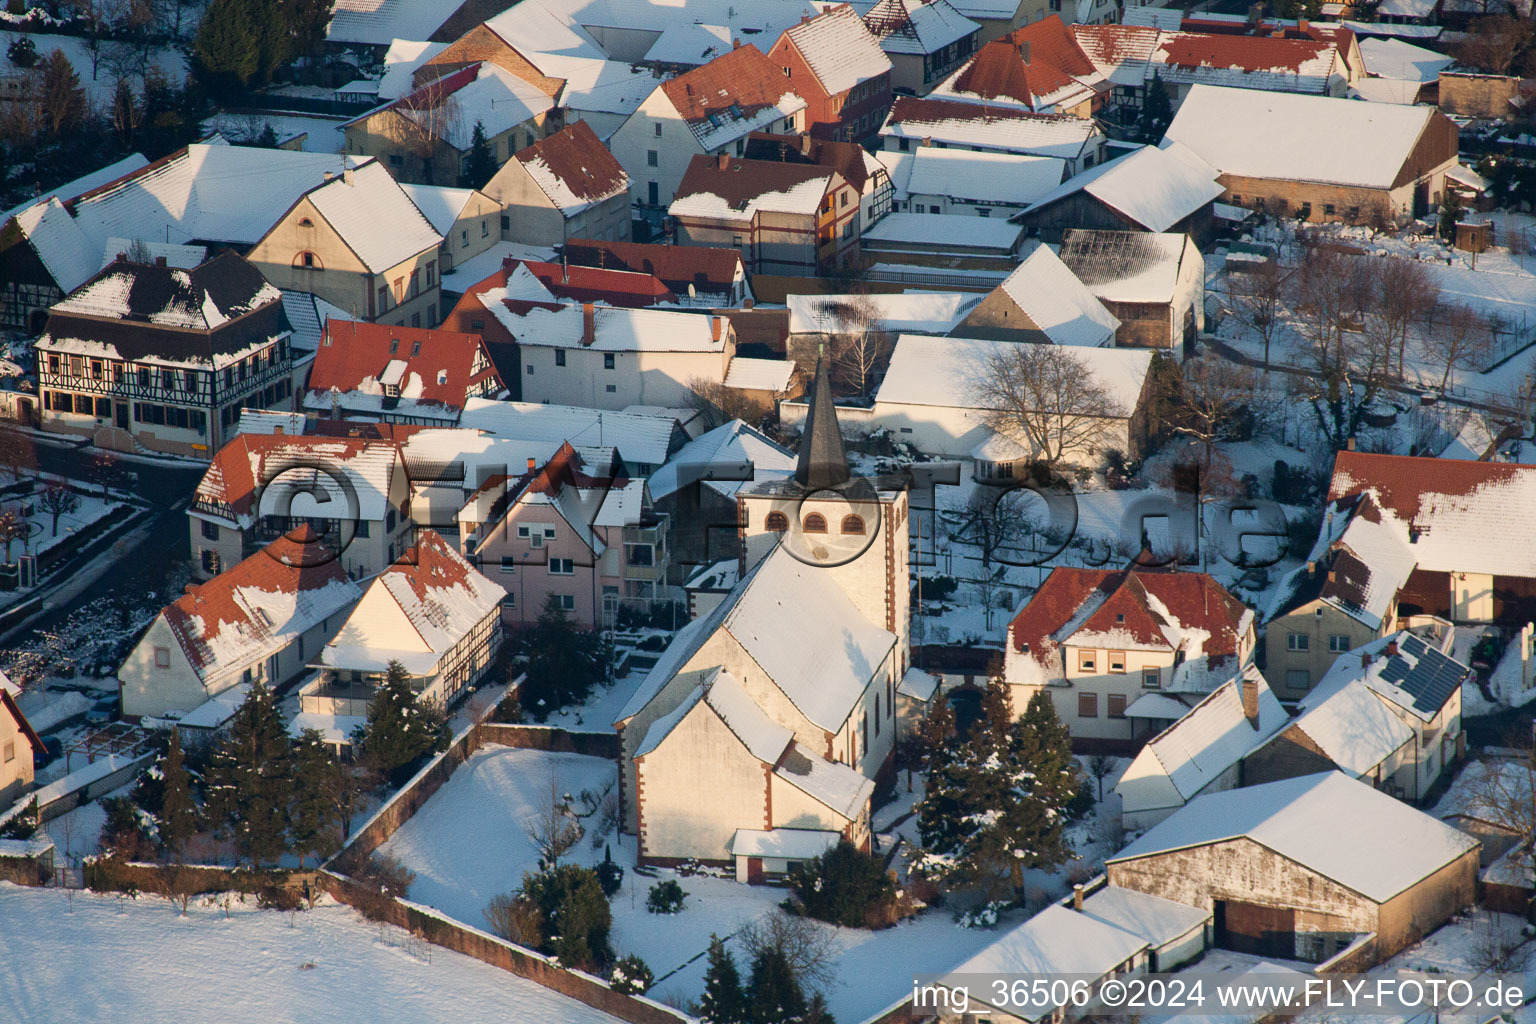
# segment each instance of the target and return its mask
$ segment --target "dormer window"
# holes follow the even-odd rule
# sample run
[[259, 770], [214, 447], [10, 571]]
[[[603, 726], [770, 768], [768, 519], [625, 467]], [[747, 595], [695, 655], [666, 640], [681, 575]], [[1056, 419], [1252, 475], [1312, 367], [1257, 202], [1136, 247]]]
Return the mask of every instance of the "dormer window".
[[312, 228], [314, 225], [312, 219], [306, 216], [299, 219], [298, 226], [302, 228]]
[[390, 354], [395, 354], [398, 352], [399, 340], [392, 337], [389, 344], [389, 350]]
[[420, 340], [413, 342], [411, 353], [411, 357], [419, 356], [421, 349], [421, 344]]

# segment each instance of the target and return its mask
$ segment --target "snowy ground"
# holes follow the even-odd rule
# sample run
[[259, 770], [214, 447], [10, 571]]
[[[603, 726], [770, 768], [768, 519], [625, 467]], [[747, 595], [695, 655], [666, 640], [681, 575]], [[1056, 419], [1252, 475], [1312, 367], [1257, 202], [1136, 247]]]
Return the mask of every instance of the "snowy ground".
[[[128, 52], [131, 48], [128, 44], [109, 41], [102, 41], [94, 74], [88, 39], [78, 36], [44, 33], [26, 33], [35, 45], [39, 61], [36, 70], [40, 69], [55, 49], [61, 50], [77, 72], [91, 106], [99, 110], [110, 106], [119, 76], [118, 68], [125, 68], [133, 63]], [[173, 87], [179, 87], [186, 77], [188, 70], [186, 58], [178, 49], [160, 46], [151, 52], [149, 65], [159, 67]], [[143, 78], [134, 71], [124, 71], [135, 93], [143, 93]], [[0, 51], [5, 50], [19, 33], [0, 30]]]
[[319, 153], [340, 153], [345, 144], [344, 124], [348, 118], [338, 116], [330, 117], [319, 115], [221, 112], [204, 120], [201, 125], [205, 132], [219, 131], [230, 142], [236, 144], [251, 144], [260, 136], [265, 126], [271, 126], [280, 143], [302, 134], [306, 136], [301, 148], [304, 152]]
[[308, 1024], [373, 1020], [456, 1023], [467, 1020], [518, 1020], [551, 1024], [612, 1024], [616, 1019], [528, 981], [440, 947], [427, 947], [401, 930], [370, 924], [349, 908], [323, 904], [308, 912], [285, 914], [235, 902], [228, 912], [203, 900], [183, 917], [165, 900], [22, 888], [0, 882], [0, 987], [5, 993], [4, 1019], [20, 1022], [57, 1022], [207, 1020], [227, 1024], [302, 1021]]
[[647, 670], [638, 669], [618, 678], [610, 684], [597, 686], [582, 704], [569, 706], [550, 715], [544, 724], [561, 727], [574, 731], [610, 731], [619, 714], [630, 697], [646, 676]]
[[[616, 765], [603, 759], [490, 746], [477, 752], [382, 849], [417, 873], [409, 896], [476, 927], [484, 927], [483, 907], [493, 895], [518, 889], [524, 873], [535, 869], [537, 857], [522, 824], [548, 797], [551, 775], [562, 792], [576, 793], [617, 783]], [[569, 856], [569, 861], [593, 865], [603, 858], [603, 842], [626, 869], [623, 889], [612, 899], [614, 951], [641, 955], [659, 979], [650, 996], [677, 1005], [700, 997], [709, 935], [731, 936], [746, 922], [771, 912], [786, 894], [780, 888], [743, 886], [727, 879], [659, 872], [659, 878], [677, 877], [688, 896], [681, 914], [658, 916], [645, 911], [646, 892], [656, 879], [634, 874], [635, 841], [614, 831], [594, 847], [588, 835]], [[912, 972], [945, 971], [997, 938], [998, 932], [957, 928], [947, 911], [935, 910], [894, 928], [876, 932], [828, 928], [839, 953], [835, 970], [838, 981], [827, 994], [837, 1019], [856, 1022], [887, 1006], [909, 990]]]

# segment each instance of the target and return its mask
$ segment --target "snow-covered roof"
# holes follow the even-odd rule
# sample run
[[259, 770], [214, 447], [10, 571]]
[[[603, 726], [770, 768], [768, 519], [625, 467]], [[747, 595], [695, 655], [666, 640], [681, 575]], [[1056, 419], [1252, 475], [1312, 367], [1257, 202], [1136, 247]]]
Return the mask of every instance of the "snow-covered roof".
[[1337, 658], [1311, 693], [1332, 688], [1341, 682], [1363, 684], [1378, 696], [1427, 723], [1433, 720], [1457, 692], [1472, 670], [1428, 643], [1421, 636], [1405, 631], [1378, 638]]
[[381, 163], [371, 161], [314, 189], [308, 196], [311, 203], [367, 268], [374, 273], [381, 273], [423, 252], [436, 250], [442, 239], [441, 235]]
[[190, 270], [202, 264], [207, 258], [207, 248], [203, 246], [139, 240], [113, 237], [107, 239], [100, 263], [102, 270], [121, 255], [133, 252], [139, 252], [148, 257], [145, 262], [155, 261], [164, 258], [168, 266]]
[[1419, 83], [1437, 82], [1440, 71], [1454, 64], [1456, 60], [1441, 53], [1411, 44], [1398, 39], [1384, 38], [1363, 38], [1358, 45], [1368, 76]]
[[799, 742], [794, 742], [781, 758], [774, 772], [776, 777], [788, 783], [848, 820], [856, 820], [867, 806], [875, 787], [874, 781], [845, 764], [828, 760]]
[[816, 165], [747, 160], [728, 161], [723, 167], [715, 157], [694, 156], [667, 212], [674, 217], [702, 217], [747, 222], [763, 213], [779, 213], [815, 216], [821, 208], [823, 198], [840, 178], [834, 170]]
[[1377, 15], [1384, 17], [1397, 17], [1417, 19], [1430, 18], [1441, 0], [1382, 0], [1377, 9]]
[[195, 586], [160, 613], [196, 674], [211, 691], [238, 680], [240, 673], [282, 650], [320, 622], [355, 603], [360, 596], [359, 586], [347, 578], [339, 560], [320, 549], [319, 536], [307, 527], [283, 536], [208, 582]]
[[1087, 170], [1069, 179], [1037, 201], [1025, 214], [1032, 213], [1083, 190], [1150, 231], [1165, 232], [1224, 192], [1215, 168], [1199, 166], [1157, 147], [1143, 147], [1128, 155]]
[[938, 678], [913, 665], [906, 672], [897, 687], [897, 693], [926, 703], [932, 698], [939, 685]]
[[[1290, 725], [1305, 736], [1343, 771], [1357, 778], [1374, 770], [1396, 751], [1415, 740], [1412, 728], [1367, 687], [1337, 675], [1327, 687], [1319, 686], [1309, 693], [1303, 705], [1305, 711]], [[1352, 656], [1347, 653], [1339, 657], [1340, 662]]]
[[878, 319], [879, 330], [897, 332], [947, 334], [981, 301], [982, 296], [974, 292], [949, 292], [912, 290], [899, 293], [840, 294], [789, 294], [786, 298], [789, 314], [789, 334], [822, 334], [839, 333], [844, 330], [844, 318], [854, 305], [867, 306]]
[[1112, 344], [1120, 322], [1084, 284], [1050, 247], [1042, 244], [1037, 246], [999, 287], [1054, 344], [1082, 347], [1098, 347]]
[[659, 87], [688, 126], [702, 150], [710, 152], [758, 130], [766, 129], [806, 108], [806, 101], [794, 92], [782, 72], [753, 44], [745, 44], [664, 83]]
[[[433, 132], [461, 153], [470, 150], [475, 124], [483, 124], [487, 138], [492, 138], [555, 108], [554, 100], [535, 86], [492, 63], [486, 62], [440, 78], [395, 103], [393, 109]], [[445, 118], [435, 112], [438, 106], [451, 100], [455, 108], [454, 116]]]
[[1409, 547], [1420, 569], [1432, 572], [1468, 572], [1536, 578], [1536, 546], [1531, 546], [1527, 511], [1536, 501], [1536, 466], [1346, 452], [1337, 455], [1329, 491], [1330, 501], [1367, 491], [1389, 522], [1393, 520], [1408, 533]]
[[[1052, 976], [1065, 975], [1104, 976], [1149, 946], [1146, 939], [1118, 926], [1092, 916], [1052, 904], [956, 967], [952, 973], [958, 975]], [[995, 994], [988, 989], [971, 991], [972, 998], [979, 1000]]]
[[[354, 516], [373, 523], [385, 519], [393, 481], [403, 470], [396, 445], [390, 440], [312, 435], [240, 433], [230, 440], [215, 454], [194, 492], [199, 501], [228, 508], [230, 516], [244, 529], [258, 516], [279, 514], [302, 518], [345, 519]], [[318, 463], [326, 467], [324, 473], [314, 468]]]
[[968, 146], [984, 149], [1077, 159], [1102, 132], [1094, 120], [1065, 115], [1039, 114], [1022, 110], [943, 99], [897, 96], [879, 134], [919, 142], [926, 139], [952, 147]]
[[331, 21], [326, 30], [326, 41], [332, 43], [354, 43], [381, 46], [398, 39], [428, 39], [454, 13], [455, 7], [421, 0], [335, 0]]
[[846, 92], [859, 84], [892, 71], [891, 62], [853, 8], [846, 3], [827, 8], [819, 15], [788, 28], [784, 35], [800, 53], [826, 93], [833, 96]]
[[400, 187], [440, 236], [448, 236], [476, 189], [401, 182]]
[[282, 292], [284, 311], [293, 332], [289, 342], [293, 348], [312, 352], [318, 348], [323, 335], [325, 322], [330, 319], [344, 320], [349, 318], [350, 313], [311, 293], [286, 290]]
[[1172, 30], [1179, 29], [1185, 15], [1182, 8], [1166, 8], [1150, 6], [1132, 6], [1125, 9], [1121, 23], [1128, 26], [1138, 26]]
[[975, 152], [947, 148], [921, 147], [910, 155], [912, 165], [904, 188], [909, 194], [942, 196], [985, 204], [1025, 207], [1038, 201], [1061, 183], [1066, 161], [1060, 158], [993, 152]]
[[521, 314], [512, 311], [502, 302], [499, 288], [482, 292], [482, 300], [491, 313], [514, 337], [519, 345], [613, 352], [724, 352], [726, 318], [669, 310], [597, 306], [592, 310], [591, 338], [587, 337], [585, 312], [581, 304], [570, 304], [555, 310], [535, 308]]
[[1068, 229], [1063, 236], [1060, 255], [1062, 260], [1080, 281], [1100, 300], [1111, 302], [1144, 303], [1169, 303], [1175, 298], [1183, 258], [1193, 247], [1185, 234]]
[[622, 62], [580, 56], [542, 53], [529, 56], [545, 76], [564, 79], [565, 83], [558, 97], [561, 106], [577, 113], [596, 112], [628, 115], [634, 112], [664, 79], [650, 69]]
[[676, 65], [686, 67], [700, 66], [731, 49], [734, 36], [731, 27], [724, 25], [703, 24], [696, 21], [680, 21], [664, 29], [647, 51], [644, 58], [647, 63], [659, 65]]
[[1378, 103], [1391, 103], [1405, 105], [1416, 104], [1424, 83], [1398, 79], [1363, 77], [1351, 84], [1347, 94], [1349, 98]]
[[[1141, 749], [1123, 776], [1121, 783], [1147, 775], [1166, 775], [1186, 802], [1284, 726], [1289, 717], [1258, 670], [1251, 666], [1241, 676], [1222, 684]], [[1242, 696], [1245, 679], [1258, 687], [1258, 716], [1253, 722], [1247, 717]]]
[[739, 578], [738, 569], [738, 561], [733, 557], [699, 567], [683, 584], [683, 589], [711, 592], [727, 592], [735, 586]]
[[723, 625], [806, 719], [834, 733], [839, 731], [895, 644], [896, 636], [865, 618], [841, 588], [820, 568], [804, 564], [785, 548], [776, 547], [736, 595]]
[[[609, 56], [602, 46], [583, 26], [588, 23], [573, 17], [572, 4], [556, 0], [522, 0], [485, 21], [485, 26], [527, 58], [550, 54], [601, 59]], [[587, 9], [604, 7], [606, 0], [598, 0]]]
[[795, 370], [795, 364], [789, 360], [740, 357], [733, 357], [723, 383], [727, 387], [745, 390], [757, 390], [773, 392], [787, 391]]
[[1329, 772], [1199, 796], [1106, 861], [1111, 865], [1128, 860], [1245, 837], [1380, 904], [1384, 903], [1479, 845], [1477, 840], [1341, 772]]
[[1163, 141], [1182, 143], [1224, 174], [1257, 178], [1305, 181], [1378, 188], [1391, 188], [1437, 111], [1431, 107], [1406, 107], [1313, 96], [1195, 85], [1184, 99]]
[[1213, 912], [1123, 887], [1107, 885], [1084, 899], [1082, 913], [1090, 917], [1126, 931], [1143, 939], [1155, 949], [1182, 937], [1212, 920]]
[[[877, 402], [956, 408], [977, 408], [976, 382], [982, 378], [992, 356], [1019, 342], [903, 334], [898, 337], [886, 375], [877, 394]], [[1089, 369], [1105, 389], [1121, 404], [1127, 416], [1138, 400], [1154, 354], [1149, 350], [1074, 347], [1067, 351]]]
[[410, 40], [397, 38], [391, 40], [384, 58], [384, 72], [378, 83], [378, 95], [381, 100], [397, 99], [414, 91], [414, 76], [417, 69], [446, 48], [447, 43]]
[[16, 213], [15, 223], [55, 282], [66, 295], [74, 291], [101, 269], [101, 248], [87, 237], [57, 198], [50, 197]]
[[769, 718], [742, 686], [731, 674], [722, 669], [717, 671], [705, 688], [704, 701], [714, 710], [754, 757], [770, 765], [777, 763], [793, 739], [793, 731]]
[[[386, 671], [391, 660], [399, 660], [412, 675], [425, 676], [438, 672], [442, 658], [499, 607], [507, 591], [477, 571], [434, 530], [418, 531], [414, 546], [373, 580], [359, 607], [324, 648], [318, 660], [328, 667], [373, 672]], [[373, 603], [383, 601], [397, 609], [411, 628], [408, 634], [400, 629], [397, 617], [381, 618]]]
[[613, 197], [627, 193], [630, 183], [628, 175], [586, 122], [578, 121], [518, 152], [515, 156], [538, 187], [565, 218], [571, 218]]
[[1139, 718], [1152, 720], [1173, 721], [1183, 717], [1191, 707], [1175, 695], [1156, 692], [1148, 692], [1140, 695], [1126, 707], [1124, 714], [1128, 718]]
[[793, 473], [796, 463], [795, 455], [740, 420], [733, 420], [702, 435], [686, 444], [649, 477], [648, 483], [654, 499], [659, 500], [698, 480], [725, 497], [732, 498], [745, 481], [786, 476]]
[[815, 858], [835, 847], [842, 838], [840, 832], [806, 829], [776, 828], [771, 830], [737, 829], [727, 847], [732, 855], [803, 861]]
[[1308, 38], [1292, 38], [1189, 31], [1161, 32], [1151, 60], [1162, 80], [1178, 85], [1193, 84], [1321, 94], [1328, 92], [1333, 80], [1340, 76], [1338, 49], [1332, 42]]
[[666, 416], [594, 410], [581, 407], [472, 398], [467, 401], [459, 422], [461, 427], [478, 429], [500, 437], [533, 441], [568, 441], [577, 446], [614, 445], [625, 462], [658, 466], [666, 462], [680, 431], [674, 417]]
[[54, 198], [66, 203], [92, 190], [107, 184], [148, 165], [149, 161], [141, 153], [134, 153], [71, 181], [53, 188], [47, 192], [0, 213], [0, 224], [12, 217], [48, 198]]
[[953, 244], [1011, 252], [1016, 248], [1024, 229], [1002, 218], [982, 218], [971, 215], [941, 214], [889, 213], [861, 235], [864, 241], [912, 245], [917, 244]]
[[215, 143], [198, 143], [140, 170], [125, 179], [82, 196], [73, 207], [76, 221], [101, 253], [110, 237], [181, 243], [199, 241], [252, 245], [259, 241], [303, 194], [348, 167], [357, 167], [373, 159], [229, 145], [220, 140]]
[[962, 14], [946, 0], [879, 0], [864, 15], [864, 23], [877, 38], [882, 49], [889, 54], [926, 55], [935, 53], [979, 31], [980, 26]]

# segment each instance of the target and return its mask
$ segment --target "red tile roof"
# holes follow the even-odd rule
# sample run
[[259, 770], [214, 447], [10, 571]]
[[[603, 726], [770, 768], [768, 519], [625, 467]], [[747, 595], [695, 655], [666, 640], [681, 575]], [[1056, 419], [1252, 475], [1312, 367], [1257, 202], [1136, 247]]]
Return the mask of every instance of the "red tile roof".
[[774, 107], [785, 93], [793, 91], [786, 77], [755, 45], [746, 44], [725, 53], [706, 64], [666, 81], [661, 87], [685, 121], [699, 133], [702, 121], [703, 134], [709, 133], [708, 118], [710, 114], [727, 115], [733, 105], [740, 108], [742, 118], [750, 119], [765, 108]]
[[659, 303], [675, 301], [676, 295], [653, 274], [611, 268], [607, 269], [509, 258], [505, 263], [508, 273], [521, 261], [558, 300], [589, 302], [605, 302], [611, 305], [635, 308], [645, 308]]
[[676, 293], [685, 292], [689, 283], [700, 289], [728, 291], [735, 281], [738, 271], [743, 269], [739, 250], [732, 248], [572, 239], [565, 243], [565, 254], [568, 264], [653, 274]]
[[[623, 168], [585, 121], [576, 121], [560, 131], [536, 142], [514, 155], [520, 163], [526, 164], [541, 159], [574, 197], [587, 203], [596, 202], [613, 195], [616, 189], [627, 187], [628, 178]], [[551, 200], [561, 205], [560, 197], [550, 196]]]
[[1486, 485], [1522, 479], [1536, 481], [1536, 467], [1516, 464], [1364, 453], [1355, 451], [1341, 451], [1336, 456], [1328, 496], [1330, 502], [1372, 489], [1379, 504], [1410, 525], [1420, 522], [1421, 504], [1426, 497], [1432, 498], [1442, 495], [1471, 495]]
[[210, 581], [193, 587], [161, 612], [191, 665], [200, 672], [218, 662], [215, 647], [223, 630], [234, 627], [243, 634], [241, 642], [258, 646], [263, 639], [270, 638], [285, 623], [270, 621], [240, 595], [245, 590], [300, 597], [307, 592], [318, 591], [334, 583], [350, 584], [338, 556], [321, 541], [321, 535], [307, 524], [289, 532]]
[[798, 185], [827, 178], [827, 190], [833, 190], [841, 179], [833, 169], [817, 164], [799, 164], [765, 160], [753, 160], [700, 154], [693, 157], [675, 193], [679, 200], [705, 192], [718, 197], [737, 210], [744, 209], [751, 201], [769, 193], [786, 192]]
[[983, 46], [971, 63], [953, 82], [954, 90], [990, 98], [1006, 98], [1032, 106], [1039, 97], [1048, 95], [1072, 84], [1074, 80], [1059, 69], [1044, 63], [1026, 63], [1015, 46], [1006, 37], [992, 41]]
[[1124, 634], [1126, 645], [1175, 649], [1164, 628], [1204, 630], [1203, 651], [1213, 669], [1236, 654], [1242, 635], [1240, 630], [1247, 608], [1206, 573], [1146, 569], [1098, 570], [1061, 567], [1055, 569], [1009, 625], [1008, 638], [1016, 651], [1027, 651], [1041, 665], [1054, 670], [1060, 667], [1054, 657], [1059, 645], [1082, 632], [1105, 635]]
[[479, 335], [466, 333], [330, 319], [309, 376], [310, 394], [325, 393], [334, 387], [343, 392], [361, 390], [378, 391], [380, 377], [393, 360], [405, 363], [399, 381], [403, 392], [414, 375], [420, 382], [420, 394], [412, 399], [462, 410], [468, 392], [478, 393], [488, 383], [492, 394], [504, 388]]
[[1097, 69], [1079, 47], [1074, 35], [1057, 13], [1041, 20], [1017, 29], [1005, 37], [1017, 46], [1028, 43], [1031, 63], [1043, 63], [1056, 68], [1066, 75], [1076, 77], [1093, 77]]
[[1207, 33], [1180, 32], [1165, 34], [1161, 49], [1167, 65], [1180, 68], [1232, 68], [1248, 72], [1269, 71], [1299, 72], [1304, 62], [1321, 58], [1332, 44], [1308, 39], [1289, 39], [1264, 36], [1236, 36]]
[[[397, 445], [393, 440], [347, 436], [240, 433], [227, 442], [213, 457], [195, 492], [195, 500], [227, 505], [236, 517], [252, 513], [260, 487], [284, 476], [283, 467], [307, 466], [322, 458], [332, 465], [384, 448], [397, 453]], [[306, 459], [307, 450], [318, 454]], [[276, 459], [269, 468], [268, 459]]]

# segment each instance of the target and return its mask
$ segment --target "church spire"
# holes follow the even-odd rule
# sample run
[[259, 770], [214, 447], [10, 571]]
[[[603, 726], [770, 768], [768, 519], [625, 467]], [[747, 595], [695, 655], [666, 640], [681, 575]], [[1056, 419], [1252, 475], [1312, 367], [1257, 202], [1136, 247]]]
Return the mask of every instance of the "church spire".
[[807, 415], [806, 426], [801, 438], [795, 480], [808, 491], [835, 489], [849, 481], [850, 473], [829, 382], [825, 355], [818, 359]]

